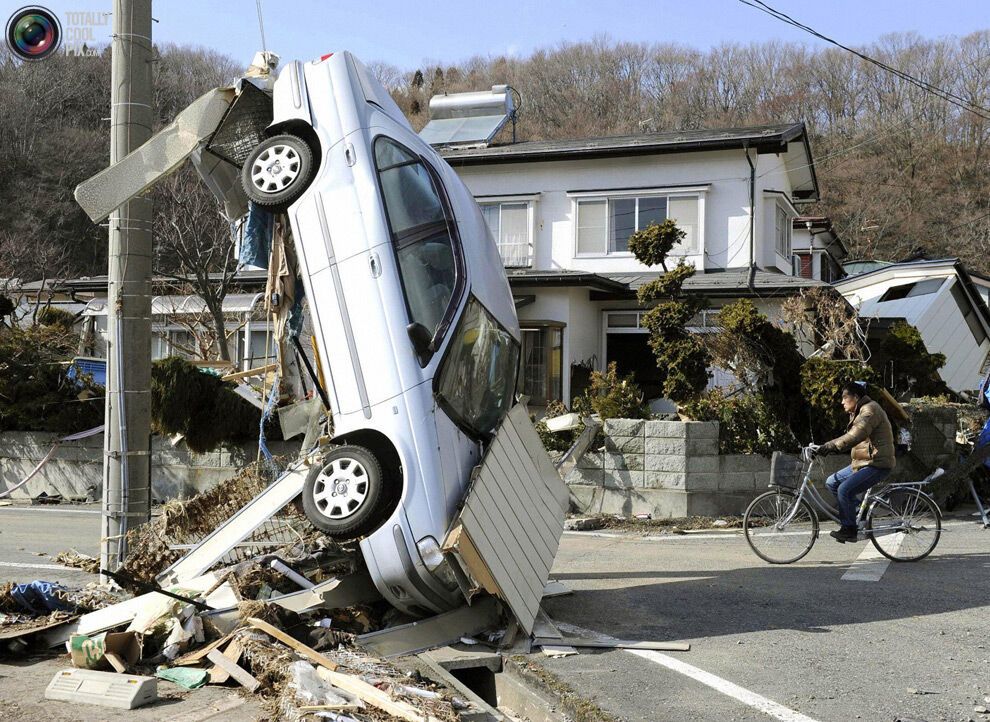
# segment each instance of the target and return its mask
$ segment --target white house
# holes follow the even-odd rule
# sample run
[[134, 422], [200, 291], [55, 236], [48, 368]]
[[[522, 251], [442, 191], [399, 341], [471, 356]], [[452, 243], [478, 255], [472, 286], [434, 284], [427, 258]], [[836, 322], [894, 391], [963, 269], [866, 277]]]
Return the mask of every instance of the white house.
[[482, 206], [507, 268], [524, 334], [524, 390], [537, 403], [556, 398], [567, 402], [581, 390], [589, 370], [616, 360], [621, 372], [634, 371], [648, 396], [656, 396], [656, 363], [639, 320], [643, 308], [636, 302], [635, 289], [661, 271], [643, 266], [628, 251], [628, 236], [651, 223], [673, 217], [688, 236], [673, 254], [699, 270], [685, 287], [710, 299], [709, 309], [696, 320], [699, 327], [710, 325], [712, 312], [731, 300], [746, 296], [773, 317], [782, 297], [823, 282], [794, 274], [793, 228], [803, 203], [818, 200], [818, 187], [804, 123], [746, 128], [684, 131], [621, 137], [517, 143], [485, 147], [440, 147], [442, 155], [455, 168]]
[[847, 247], [835, 231], [830, 218], [819, 216], [799, 216], [793, 220], [792, 240], [794, 268], [793, 273], [804, 278], [820, 280], [826, 283], [834, 283], [846, 275], [842, 264], [849, 254]]
[[959, 392], [976, 390], [986, 372], [990, 350], [990, 314], [981, 291], [987, 284], [977, 285], [959, 259], [917, 260], [898, 263], [872, 264], [872, 269], [850, 276], [835, 283], [835, 287], [858, 311], [864, 325], [869, 324], [871, 331], [883, 333], [894, 321], [903, 319], [918, 329], [929, 352], [945, 354], [947, 363], [940, 373], [949, 388]]

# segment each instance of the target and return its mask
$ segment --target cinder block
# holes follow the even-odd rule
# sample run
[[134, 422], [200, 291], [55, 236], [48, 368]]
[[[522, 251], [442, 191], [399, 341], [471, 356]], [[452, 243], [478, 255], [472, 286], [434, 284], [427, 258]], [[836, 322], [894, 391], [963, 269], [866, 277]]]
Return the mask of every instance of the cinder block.
[[720, 456], [720, 468], [724, 473], [745, 472], [764, 472], [769, 473], [770, 466], [771, 462], [769, 458], [756, 454], [736, 454]]
[[680, 438], [658, 437], [646, 436], [644, 439], [645, 453], [649, 455], [686, 455], [689, 443], [684, 439]]
[[687, 438], [686, 422], [676, 421], [647, 421], [645, 425], [645, 434], [647, 438], [652, 437], [675, 438]]
[[628, 454], [643, 454], [645, 450], [645, 439], [643, 435], [630, 437], [624, 436], [612, 436], [606, 437], [605, 444], [606, 451]]
[[718, 439], [696, 439], [692, 438], [687, 441], [687, 454], [691, 456], [713, 456], [719, 454], [719, 443]]
[[643, 454], [625, 454], [604, 452], [604, 467], [606, 471], [619, 470], [627, 470], [642, 471], [644, 468], [645, 458]]
[[683, 472], [687, 471], [687, 460], [685, 456], [681, 455], [653, 455], [647, 454], [645, 457], [645, 469], [652, 471]]
[[684, 422], [686, 425], [686, 437], [692, 439], [717, 439], [719, 434], [719, 426], [718, 422], [699, 422], [694, 421], [690, 422]]
[[684, 487], [686, 491], [714, 491], [718, 489], [721, 475], [717, 473], [690, 473], [686, 475]]
[[721, 491], [754, 491], [757, 487], [757, 475], [752, 472], [731, 472], [720, 474], [720, 478], [718, 488]]
[[669, 489], [685, 489], [685, 473], [648, 470], [644, 474], [644, 488]]
[[628, 437], [642, 435], [646, 421], [639, 419], [606, 419], [603, 430], [606, 436], [623, 436]]
[[686, 472], [719, 472], [719, 458], [716, 456], [688, 456], [686, 459]]
[[603, 486], [607, 488], [629, 489], [636, 488], [643, 488], [644, 484], [644, 472], [631, 470], [614, 470], [604, 472], [604, 481]]

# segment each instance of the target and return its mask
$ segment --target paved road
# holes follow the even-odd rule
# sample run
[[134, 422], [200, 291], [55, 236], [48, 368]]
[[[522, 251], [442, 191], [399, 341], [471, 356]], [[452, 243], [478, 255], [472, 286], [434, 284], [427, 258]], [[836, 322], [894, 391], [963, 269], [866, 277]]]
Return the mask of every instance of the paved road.
[[[937, 550], [928, 560], [913, 564], [890, 564], [876, 582], [842, 580], [867, 543], [841, 545], [822, 537], [804, 562], [784, 567], [766, 565], [751, 553], [741, 535], [647, 541], [636, 535], [608, 537], [574, 533], [566, 534], [552, 574], [575, 590], [575, 594], [546, 601], [553, 618], [624, 639], [684, 640], [692, 643], [692, 651], [644, 658], [618, 650], [543, 661], [546, 666], [575, 688], [621, 718], [632, 721], [685, 720], [772, 720], [835, 722], [897, 720], [990, 720], [972, 709], [990, 695], [990, 530], [983, 531], [975, 522], [950, 520]], [[711, 675], [704, 683], [656, 662], [672, 658]], [[771, 714], [760, 711], [761, 699], [771, 705]], [[716, 688], [745, 697], [748, 705]]]

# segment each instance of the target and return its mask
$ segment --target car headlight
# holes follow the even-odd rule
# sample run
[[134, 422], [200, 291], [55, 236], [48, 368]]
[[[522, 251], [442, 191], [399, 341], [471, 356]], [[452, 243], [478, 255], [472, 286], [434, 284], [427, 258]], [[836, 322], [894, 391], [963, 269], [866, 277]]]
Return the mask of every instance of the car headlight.
[[417, 542], [417, 548], [424, 565], [430, 573], [440, 581], [446, 587], [452, 589], [457, 587], [457, 580], [438, 543], [435, 538], [428, 536]]

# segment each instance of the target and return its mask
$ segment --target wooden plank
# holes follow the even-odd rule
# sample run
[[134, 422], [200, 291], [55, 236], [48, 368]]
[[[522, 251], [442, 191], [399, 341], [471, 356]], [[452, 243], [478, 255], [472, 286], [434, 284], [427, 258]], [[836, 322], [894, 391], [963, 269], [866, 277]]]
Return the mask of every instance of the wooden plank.
[[172, 666], [185, 666], [198, 664], [209, 652], [221, 646], [228, 641], [234, 636], [235, 632], [231, 632], [205, 646], [181, 656], [177, 658], [172, 662]]
[[485, 597], [473, 604], [418, 621], [358, 636], [356, 642], [379, 656], [388, 658], [416, 653], [456, 642], [463, 636], [469, 636], [493, 627], [499, 622], [500, 606], [495, 597]]
[[246, 621], [249, 625], [256, 628], [290, 647], [317, 664], [327, 669], [332, 671], [337, 669], [337, 665], [332, 661], [312, 648], [295, 639], [281, 630], [264, 621], [250, 616]]
[[[226, 649], [221, 653], [228, 659], [237, 665], [242, 655], [244, 648], [240, 639], [235, 638], [228, 644]], [[217, 684], [221, 684], [225, 682], [229, 679], [230, 675], [229, 671], [225, 668], [215, 664], [210, 670], [210, 683]]]
[[225, 670], [228, 674], [249, 691], [254, 692], [260, 687], [260, 682], [248, 672], [227, 657], [217, 649], [213, 649], [207, 656], [208, 659]]
[[434, 717], [422, 714], [414, 707], [406, 703], [393, 700], [388, 694], [355, 676], [340, 673], [323, 668], [317, 668], [317, 673], [325, 680], [337, 687], [358, 697], [368, 704], [408, 722], [441, 722]]
[[226, 374], [220, 378], [223, 381], [233, 381], [254, 376], [259, 376], [277, 370], [278, 364], [273, 363], [260, 367]]
[[526, 485], [539, 500], [547, 514], [554, 518], [560, 513], [557, 508], [556, 501], [550, 493], [545, 482], [540, 475], [540, 471], [518, 434], [514, 426], [508, 419], [504, 426], [504, 433], [501, 434], [503, 443], [518, 458], [526, 464], [528, 479]]

